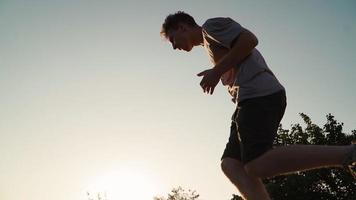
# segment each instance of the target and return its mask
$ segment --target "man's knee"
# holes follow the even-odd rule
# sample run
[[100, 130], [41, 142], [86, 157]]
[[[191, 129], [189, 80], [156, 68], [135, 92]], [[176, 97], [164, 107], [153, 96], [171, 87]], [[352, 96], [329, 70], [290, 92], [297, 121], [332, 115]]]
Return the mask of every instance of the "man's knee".
[[266, 172], [271, 165], [271, 163], [267, 162], [267, 163], [263, 160], [259, 159], [255, 159], [245, 164], [244, 165], [241, 161], [231, 158], [224, 158], [221, 163], [221, 168], [225, 175], [229, 177], [237, 173], [241, 173], [241, 172], [249, 175], [250, 176], [258, 178], [265, 178], [269, 176]]
[[231, 172], [238, 170], [244, 170], [244, 168], [242, 162], [238, 160], [231, 158], [224, 158], [221, 163], [221, 168], [225, 175], [226, 174], [228, 177], [230, 173], [231, 175]]

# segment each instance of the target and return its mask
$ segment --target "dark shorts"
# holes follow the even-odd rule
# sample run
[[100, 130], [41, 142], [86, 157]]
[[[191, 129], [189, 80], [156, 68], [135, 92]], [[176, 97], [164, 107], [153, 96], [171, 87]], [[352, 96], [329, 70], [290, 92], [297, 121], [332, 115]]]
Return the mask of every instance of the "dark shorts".
[[286, 98], [285, 91], [281, 91], [271, 95], [249, 99], [243, 101], [239, 103], [232, 117], [229, 140], [227, 144], [221, 159], [228, 157], [242, 161], [243, 163], [247, 163], [257, 158], [272, 148], [273, 142], [276, 136], [279, 124], [284, 114], [286, 106]]

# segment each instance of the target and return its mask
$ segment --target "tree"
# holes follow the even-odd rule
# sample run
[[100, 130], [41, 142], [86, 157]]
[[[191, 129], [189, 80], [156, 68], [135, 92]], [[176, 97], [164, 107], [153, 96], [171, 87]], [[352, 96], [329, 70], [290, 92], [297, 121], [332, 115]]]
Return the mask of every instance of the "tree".
[[233, 196], [231, 200], [243, 200], [243, 198], [237, 195], [233, 194], [232, 196]]
[[[313, 200], [317, 199], [324, 200], [330, 199], [341, 200], [355, 199], [356, 193], [356, 183], [351, 175], [343, 169], [334, 167], [335, 168], [325, 168], [299, 172], [294, 174], [279, 176], [263, 180], [272, 199], [277, 200]], [[323, 128], [320, 127], [312, 123], [311, 119], [305, 113], [299, 113], [306, 125], [304, 130], [300, 124], [296, 124], [292, 125], [291, 130], [284, 130], [281, 125], [279, 128], [277, 137], [275, 141], [275, 145], [278, 146], [294, 144], [307, 144], [330, 145], [349, 145], [351, 142], [356, 140], [356, 130], [354, 130], [348, 135], [342, 131], [343, 123], [337, 122], [331, 114], [326, 115], [327, 121]]]
[[196, 200], [200, 195], [195, 191], [193, 191], [189, 189], [187, 193], [182, 187], [177, 187], [179, 188], [173, 188], [170, 193], [169, 193], [167, 198], [163, 197], [154, 197], [154, 200]]

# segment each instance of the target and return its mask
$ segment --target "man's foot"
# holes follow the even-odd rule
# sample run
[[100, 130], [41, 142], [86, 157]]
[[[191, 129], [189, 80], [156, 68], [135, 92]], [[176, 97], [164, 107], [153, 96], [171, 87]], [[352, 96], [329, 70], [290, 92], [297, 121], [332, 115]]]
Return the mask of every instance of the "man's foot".
[[355, 180], [356, 178], [356, 169], [355, 171], [356, 165], [356, 145], [354, 142], [351, 146], [351, 150], [347, 153], [345, 158], [343, 162], [343, 166], [346, 170], [350, 172], [354, 178]]

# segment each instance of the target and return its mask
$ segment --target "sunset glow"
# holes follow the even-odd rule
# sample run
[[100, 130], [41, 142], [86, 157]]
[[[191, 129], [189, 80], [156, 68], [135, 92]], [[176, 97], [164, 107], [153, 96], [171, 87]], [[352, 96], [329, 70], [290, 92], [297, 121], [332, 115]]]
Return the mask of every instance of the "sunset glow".
[[120, 200], [118, 199], [133, 200], [152, 199], [156, 195], [158, 188], [158, 182], [149, 175], [138, 171], [122, 170], [120, 171], [115, 171], [99, 175], [93, 178], [89, 186], [85, 192], [88, 192], [90, 197], [96, 199], [99, 194], [103, 200]]

